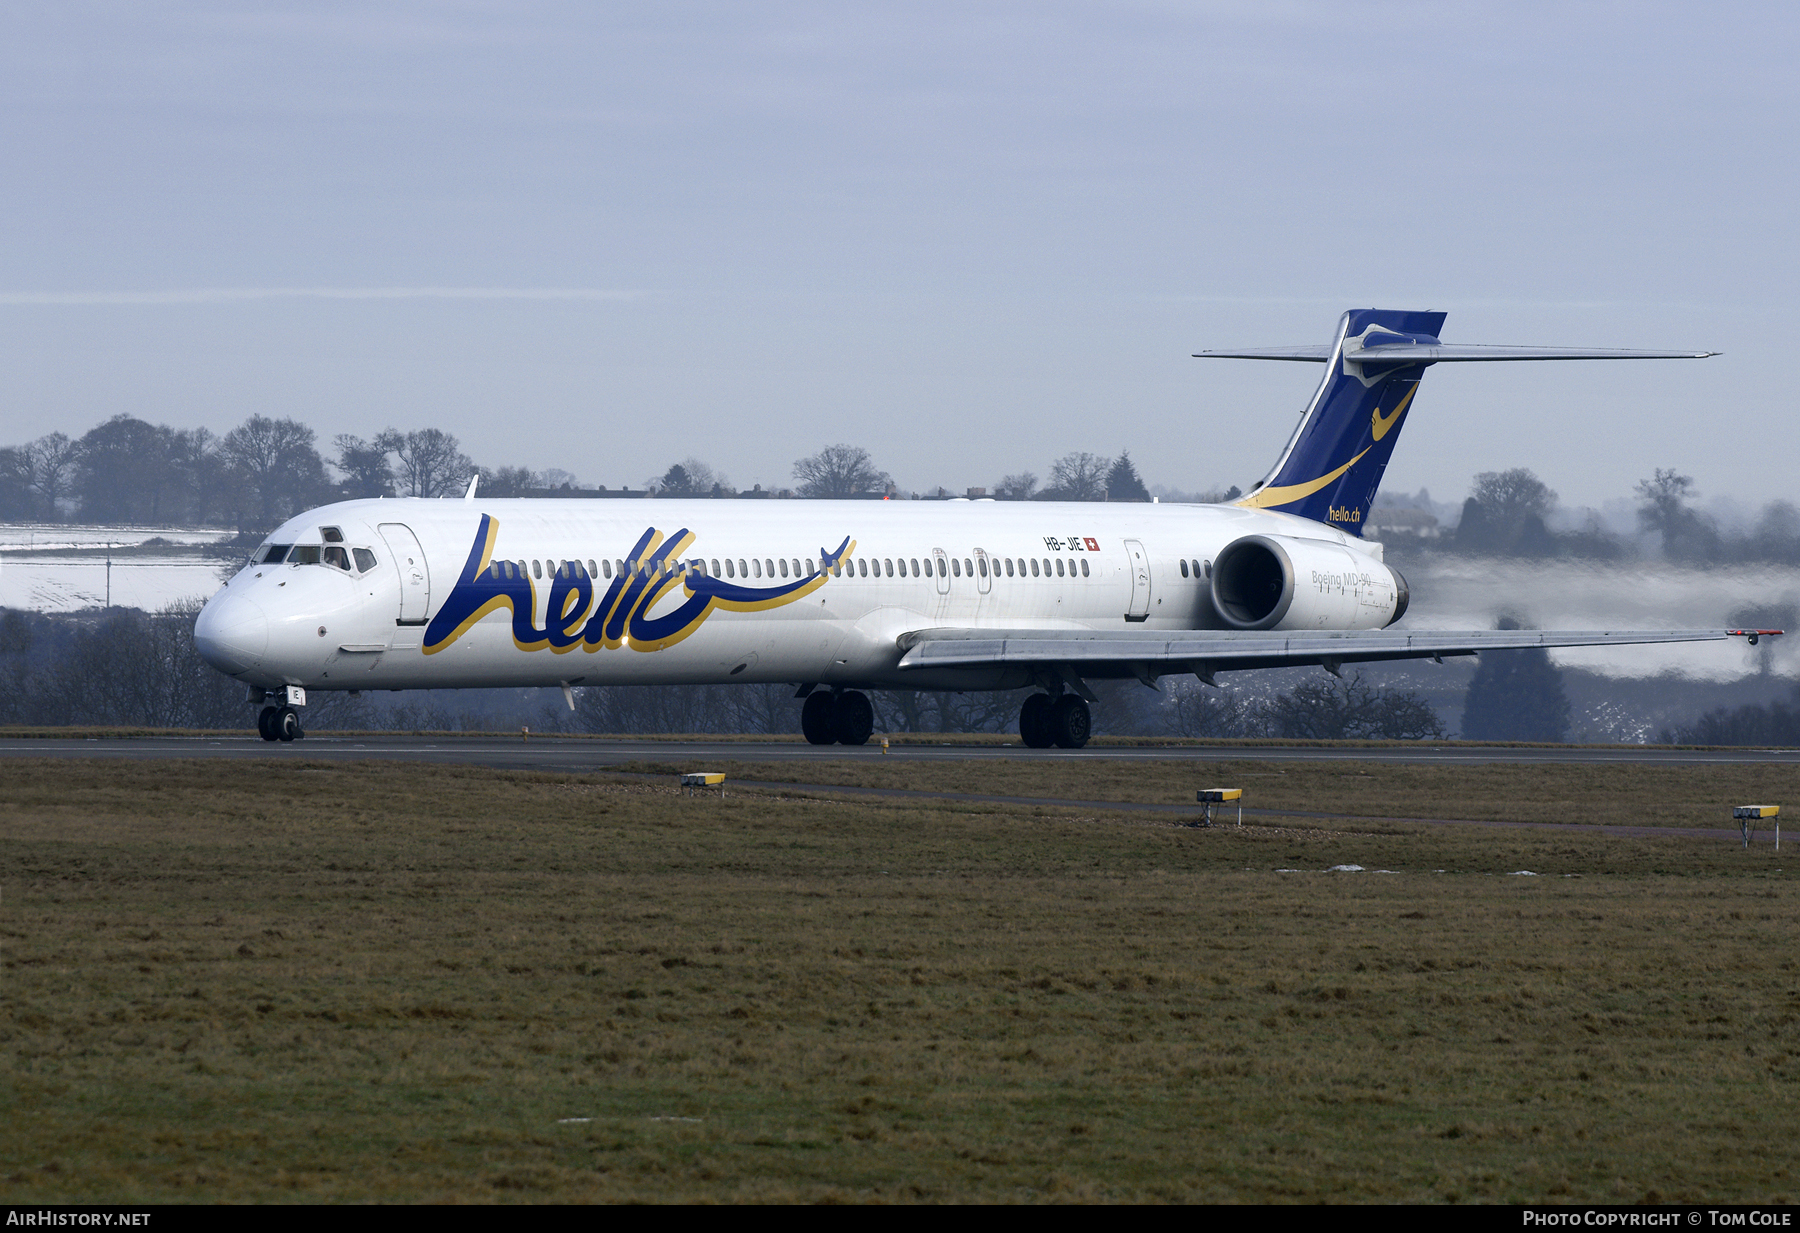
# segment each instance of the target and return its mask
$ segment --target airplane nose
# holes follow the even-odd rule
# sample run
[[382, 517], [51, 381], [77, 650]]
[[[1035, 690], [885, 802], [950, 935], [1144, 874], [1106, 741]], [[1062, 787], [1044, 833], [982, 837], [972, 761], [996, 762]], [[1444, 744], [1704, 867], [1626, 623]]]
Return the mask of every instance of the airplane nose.
[[206, 604], [196, 621], [194, 635], [196, 650], [208, 664], [230, 676], [259, 665], [267, 648], [269, 624], [263, 609], [246, 596], [226, 593], [216, 596]]

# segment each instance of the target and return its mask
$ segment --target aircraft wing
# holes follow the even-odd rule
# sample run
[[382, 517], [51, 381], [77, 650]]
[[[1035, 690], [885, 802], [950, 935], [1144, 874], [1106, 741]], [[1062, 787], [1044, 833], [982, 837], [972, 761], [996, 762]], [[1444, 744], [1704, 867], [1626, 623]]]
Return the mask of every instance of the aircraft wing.
[[1717, 641], [1743, 636], [1753, 645], [1760, 636], [1780, 634], [1779, 630], [1711, 629], [1643, 631], [1544, 631], [1540, 630], [1412, 631], [1381, 630], [1300, 632], [1213, 631], [925, 629], [901, 635], [899, 669], [1011, 666], [1066, 667], [1076, 672], [1112, 667], [1112, 674], [1155, 675], [1285, 666], [1321, 665], [1466, 655], [1492, 650]]

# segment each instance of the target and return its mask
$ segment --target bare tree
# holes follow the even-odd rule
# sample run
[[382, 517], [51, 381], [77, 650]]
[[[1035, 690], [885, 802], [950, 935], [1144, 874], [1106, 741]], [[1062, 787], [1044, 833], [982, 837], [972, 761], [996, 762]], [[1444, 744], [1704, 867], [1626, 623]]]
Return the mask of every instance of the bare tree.
[[349, 434], [340, 434], [333, 440], [338, 452], [333, 465], [344, 475], [343, 487], [347, 495], [353, 498], [373, 498], [393, 495], [393, 476], [388, 447], [381, 436], [370, 442]]
[[1474, 477], [1471, 493], [1496, 521], [1514, 525], [1529, 516], [1547, 518], [1556, 505], [1557, 493], [1549, 488], [1529, 469], [1516, 468], [1507, 471], [1479, 473]]
[[1656, 468], [1651, 479], [1640, 481], [1635, 490], [1640, 499], [1638, 517], [1641, 528], [1660, 534], [1665, 555], [1673, 559], [1709, 559], [1716, 555], [1719, 539], [1716, 528], [1688, 503], [1697, 495], [1691, 477], [1679, 474], [1675, 469]]
[[1291, 739], [1373, 739], [1416, 740], [1442, 738], [1445, 731], [1434, 709], [1417, 694], [1409, 692], [1388, 693], [1364, 684], [1360, 673], [1347, 680], [1309, 681], [1275, 697], [1265, 708], [1269, 735]]
[[1544, 522], [1555, 506], [1558, 495], [1527, 469], [1517, 468], [1501, 472], [1484, 472], [1475, 476], [1456, 531], [1456, 546], [1466, 551], [1524, 555], [1546, 555], [1555, 550], [1555, 542]]
[[70, 494], [79, 454], [79, 445], [61, 432], [53, 432], [19, 448], [18, 455], [23, 468], [23, 479], [39, 501], [44, 519], [51, 521], [57, 520], [57, 502]]
[[78, 467], [75, 484], [84, 518], [102, 522], [157, 522], [182, 513], [180, 506], [184, 485], [176, 457], [179, 452], [175, 430], [121, 414], [88, 431], [79, 441]]
[[479, 495], [491, 498], [509, 498], [525, 496], [531, 491], [542, 487], [537, 476], [524, 467], [503, 467], [491, 469], [482, 466], [479, 470], [481, 480], [477, 490]]
[[403, 434], [391, 428], [377, 438], [377, 443], [396, 456], [398, 463], [395, 474], [404, 495], [428, 498], [459, 494], [476, 470], [470, 459], [460, 451], [459, 443], [454, 436], [433, 427]]
[[1037, 476], [1029, 471], [1005, 476], [996, 486], [995, 495], [1001, 499], [1012, 500], [1031, 500], [1039, 483]]
[[867, 450], [845, 444], [837, 444], [825, 448], [817, 454], [795, 461], [792, 475], [800, 481], [799, 494], [808, 498], [839, 499], [885, 491], [891, 483], [890, 475], [875, 468]]
[[1260, 735], [1261, 724], [1253, 706], [1249, 705], [1235, 693], [1195, 681], [1172, 683], [1167, 687], [1170, 698], [1168, 709], [1170, 725], [1182, 736], [1198, 738], [1234, 738]]
[[276, 420], [263, 416], [252, 416], [226, 435], [219, 446], [225, 462], [240, 473], [251, 500], [259, 510], [260, 526], [265, 529], [305, 507], [321, 496], [325, 486], [323, 461], [316, 450], [314, 430], [291, 419]]
[[701, 460], [689, 457], [671, 466], [661, 477], [646, 481], [646, 488], [659, 497], [672, 498], [704, 497], [729, 494], [730, 490], [726, 477]]
[[1052, 465], [1049, 486], [1038, 495], [1039, 499], [1065, 501], [1098, 501], [1104, 499], [1106, 492], [1106, 479], [1112, 465], [1111, 460], [1088, 452], [1075, 452], [1060, 458]]
[[29, 481], [27, 467], [20, 447], [0, 447], [0, 518], [28, 518], [33, 516], [36, 505]]

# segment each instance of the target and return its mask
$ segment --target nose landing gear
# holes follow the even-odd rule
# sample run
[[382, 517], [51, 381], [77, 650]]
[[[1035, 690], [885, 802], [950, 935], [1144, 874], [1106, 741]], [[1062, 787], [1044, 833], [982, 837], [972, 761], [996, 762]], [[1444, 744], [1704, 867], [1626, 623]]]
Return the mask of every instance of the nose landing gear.
[[249, 700], [260, 707], [257, 718], [258, 734], [266, 741], [290, 742], [305, 737], [297, 708], [305, 705], [305, 690], [297, 686], [288, 686], [276, 691], [265, 691], [252, 687]]
[[291, 707], [266, 706], [258, 713], [257, 726], [262, 739], [271, 742], [278, 741], [289, 742], [305, 737], [297, 711]]

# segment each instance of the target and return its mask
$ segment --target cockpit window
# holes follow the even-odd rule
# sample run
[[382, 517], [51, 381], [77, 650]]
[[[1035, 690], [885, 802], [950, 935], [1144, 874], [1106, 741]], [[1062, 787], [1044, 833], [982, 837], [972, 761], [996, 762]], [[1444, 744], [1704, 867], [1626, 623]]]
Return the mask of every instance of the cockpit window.
[[352, 550], [358, 572], [365, 573], [375, 568], [376, 558], [371, 550], [364, 548], [356, 548]]
[[322, 555], [324, 564], [349, 572], [351, 568], [348, 553], [345, 548], [335, 545], [324, 547]]
[[321, 556], [321, 548], [316, 545], [298, 545], [293, 548], [288, 557], [288, 564], [319, 564]]
[[282, 544], [269, 544], [257, 559], [260, 564], [277, 564], [283, 561], [292, 545]]
[[321, 535], [324, 542], [334, 544], [343, 542], [343, 536], [340, 528], [334, 527], [320, 527]]

